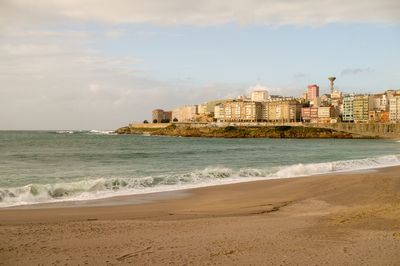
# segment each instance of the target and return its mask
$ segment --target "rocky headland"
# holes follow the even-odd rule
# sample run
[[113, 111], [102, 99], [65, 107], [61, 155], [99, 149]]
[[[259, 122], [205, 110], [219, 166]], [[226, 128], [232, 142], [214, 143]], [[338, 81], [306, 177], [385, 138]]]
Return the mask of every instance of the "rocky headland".
[[159, 128], [155, 127], [145, 127], [141, 128], [129, 126], [120, 128], [116, 130], [116, 133], [121, 134], [143, 134], [159, 136], [199, 137], [230, 138], [340, 138], [344, 139], [359, 138], [376, 138], [372, 136], [364, 136], [357, 134], [326, 128], [321, 128], [298, 126], [237, 126], [215, 127], [195, 127], [172, 124], [168, 126]]

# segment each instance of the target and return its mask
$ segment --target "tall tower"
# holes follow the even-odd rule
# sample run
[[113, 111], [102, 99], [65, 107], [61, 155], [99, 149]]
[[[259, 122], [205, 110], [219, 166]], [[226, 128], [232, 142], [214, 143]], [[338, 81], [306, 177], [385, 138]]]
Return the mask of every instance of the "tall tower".
[[310, 100], [312, 100], [318, 97], [319, 97], [319, 86], [316, 84], [311, 84], [313, 85], [308, 85], [307, 90], [307, 98]]
[[319, 104], [319, 86], [315, 84], [311, 84], [313, 85], [308, 85], [307, 92], [307, 98], [312, 106], [318, 106]]
[[334, 82], [336, 79], [336, 77], [328, 77], [328, 78], [330, 82], [330, 94], [332, 94], [334, 90]]

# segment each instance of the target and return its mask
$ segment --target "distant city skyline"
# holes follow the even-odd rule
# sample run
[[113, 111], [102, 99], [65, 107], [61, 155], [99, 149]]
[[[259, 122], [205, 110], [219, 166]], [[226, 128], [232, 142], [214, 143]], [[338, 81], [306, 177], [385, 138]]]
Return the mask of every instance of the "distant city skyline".
[[400, 74], [398, 64], [400, 58], [400, 1], [394, 1], [259, 1], [204, 1], [200, 3], [193, 1], [116, 1], [112, 3], [105, 1], [16, 1], [7, 0], [0, 2], [0, 129], [113, 129], [133, 121], [149, 120], [149, 110], [161, 107], [167, 110], [187, 104], [196, 104], [213, 99], [230, 98], [249, 93], [255, 86], [264, 87], [272, 94], [300, 97], [310, 84], [317, 84], [321, 95], [329, 92], [329, 76], [336, 76], [335, 87], [346, 93], [371, 93], [400, 88]]

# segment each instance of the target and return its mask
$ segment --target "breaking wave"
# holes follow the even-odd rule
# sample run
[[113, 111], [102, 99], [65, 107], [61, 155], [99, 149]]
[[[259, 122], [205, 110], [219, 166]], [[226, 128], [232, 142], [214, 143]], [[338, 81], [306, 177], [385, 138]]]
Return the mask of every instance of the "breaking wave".
[[56, 134], [78, 134], [95, 135], [114, 135], [116, 134], [115, 131], [111, 130], [58, 130], [60, 131], [55, 131]]
[[119, 195], [126, 195], [175, 190], [205, 186], [240, 182], [253, 180], [274, 179], [296, 177], [328, 173], [376, 168], [390, 166], [400, 165], [400, 155], [390, 155], [364, 159], [349, 160], [319, 163], [286, 165], [262, 169], [248, 168], [234, 169], [222, 167], [209, 167], [191, 172], [180, 174], [175, 174], [163, 175], [152, 177], [129, 177], [107, 178], [94, 178], [68, 183], [44, 184], [30, 184], [22, 187], [6, 188], [0, 188], [0, 207], [14, 206], [38, 203], [81, 200], [88, 200], [109, 197]]
[[112, 135], [116, 134], [115, 131], [111, 130], [91, 130], [87, 133], [89, 134], [96, 135]]
[[74, 134], [75, 132], [71, 130], [59, 130], [61, 131], [56, 131], [57, 134]]

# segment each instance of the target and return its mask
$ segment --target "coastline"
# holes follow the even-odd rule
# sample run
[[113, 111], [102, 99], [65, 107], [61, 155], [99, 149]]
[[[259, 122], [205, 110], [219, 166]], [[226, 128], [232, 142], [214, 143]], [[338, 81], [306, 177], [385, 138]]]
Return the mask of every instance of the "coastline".
[[[207, 179], [202, 182], [198, 182], [175, 185], [166, 185], [134, 190], [127, 190], [103, 192], [103, 194], [83, 195], [78, 195], [74, 197], [59, 198], [55, 197], [48, 201], [42, 201], [18, 202], [0, 205], [0, 209], [5, 208], [10, 209], [51, 208], [81, 206], [111, 206], [117, 204], [135, 204], [148, 201], [148, 198], [140, 198], [147, 194], [151, 195], [155, 197], [179, 194], [194, 189], [206, 187], [241, 183], [248, 182], [281, 179], [300, 178], [309, 176], [351, 172], [367, 171], [375, 169], [400, 166], [399, 157], [395, 155], [385, 155], [376, 157], [361, 159], [355, 159], [348, 161], [335, 161], [305, 164], [300, 163], [284, 166], [279, 169], [275, 169], [275, 172], [263, 172], [262, 169], [256, 169], [256, 175], [248, 175], [242, 176], [240, 168], [236, 172], [229, 168], [220, 168], [210, 169], [212, 176], [216, 170], [218, 175], [226, 175], [222, 178], [212, 179]], [[138, 198], [137, 202], [128, 200], [113, 200], [118, 199], [128, 198], [132, 196]], [[54, 193], [50, 189], [47, 193]], [[350, 166], [346, 165], [351, 162]]]
[[370, 139], [378, 137], [374, 136], [367, 136], [325, 128], [318, 128], [299, 126], [285, 125], [263, 126], [254, 126], [232, 125], [217, 127], [208, 125], [199, 127], [194, 124], [166, 124], [159, 127], [156, 125], [140, 127], [130, 127], [130, 126], [117, 129], [115, 132], [120, 135], [125, 134], [140, 134], [156, 136], [194, 137], [219, 138], [297, 138], [301, 139], [320, 138], [337, 138], [342, 139], [365, 138]]
[[322, 124], [314, 124], [297, 122], [285, 123], [268, 123], [264, 122], [250, 123], [242, 122], [232, 123], [228, 122], [224, 123], [210, 123], [212, 122], [204, 123], [189, 122], [185, 123], [165, 123], [143, 124], [130, 124], [127, 126], [116, 129], [115, 133], [121, 135], [129, 134], [142, 135], [193, 137], [224, 138], [294, 138], [303, 139], [312, 138], [316, 139], [323, 138], [364, 139], [400, 139], [400, 124], [390, 123], [344, 123]]
[[180, 191], [117, 197], [100, 200], [104, 204], [67, 204], [63, 206], [51, 204], [33, 208], [9, 208], [0, 210], [1, 253], [0, 260], [7, 264], [58, 263], [98, 263], [108, 261], [112, 264], [118, 263], [163, 264], [173, 261], [182, 264], [226, 263], [285, 264], [347, 264], [360, 265], [367, 261], [373, 264], [395, 265], [400, 262], [400, 206], [400, 165], [363, 171], [333, 173], [296, 178], [264, 180], [198, 188]]

